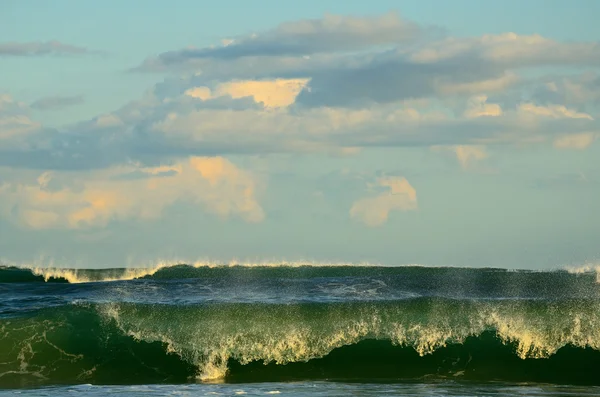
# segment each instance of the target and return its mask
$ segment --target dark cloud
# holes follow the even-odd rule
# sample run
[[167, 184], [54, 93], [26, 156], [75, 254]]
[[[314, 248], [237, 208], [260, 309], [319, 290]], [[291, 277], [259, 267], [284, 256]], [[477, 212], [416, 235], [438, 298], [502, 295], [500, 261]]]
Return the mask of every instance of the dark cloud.
[[78, 105], [84, 103], [84, 100], [82, 96], [53, 96], [41, 98], [31, 104], [30, 107], [37, 110], [59, 110], [68, 107]]
[[[261, 36], [242, 39], [239, 43], [223, 47], [173, 51], [147, 61], [141, 68], [178, 71], [189, 69], [198, 72], [178, 84], [204, 85], [239, 79], [310, 78], [310, 83], [296, 101], [303, 106], [337, 106], [360, 107], [375, 103], [386, 103], [404, 99], [454, 95], [489, 94], [504, 91], [518, 83], [522, 86], [526, 83], [518, 78], [517, 73], [521, 68], [542, 67], [575, 67], [596, 66], [600, 64], [600, 45], [594, 42], [562, 43], [535, 35], [523, 36], [511, 33], [470, 38], [448, 38], [435, 41], [427, 40], [425, 35], [407, 45], [403, 42], [386, 41], [388, 30], [369, 25], [373, 29], [356, 29], [357, 38], [348, 41], [347, 45], [360, 51], [344, 53], [345, 45], [336, 44], [338, 28], [329, 30], [319, 27], [312, 29], [284, 29], [280, 27]], [[322, 35], [322, 39], [312, 38], [304, 42], [304, 35]], [[383, 43], [390, 44], [393, 48], [381, 47]]]
[[297, 104], [316, 107], [325, 106], [363, 106], [370, 103], [387, 103], [401, 100], [422, 98], [440, 94], [445, 84], [449, 86], [453, 85], [475, 83], [489, 79], [499, 78], [504, 74], [501, 69], [492, 65], [479, 62], [475, 62], [450, 60], [437, 63], [419, 64], [402, 58], [394, 60], [375, 60], [370, 64], [363, 67], [352, 69], [329, 70], [316, 74], [311, 80], [308, 86], [300, 94], [297, 99]]
[[423, 29], [415, 23], [401, 19], [398, 14], [391, 12], [377, 17], [357, 17], [326, 15], [324, 18], [283, 23], [275, 29], [258, 34], [240, 37], [222, 46], [196, 49], [192, 48], [162, 53], [156, 58], [149, 59], [138, 69], [148, 71], [159, 70], [196, 60], [209, 59], [233, 61], [240, 58], [255, 57], [299, 57], [322, 53], [356, 51], [375, 46], [395, 44], [415, 39], [423, 33]]

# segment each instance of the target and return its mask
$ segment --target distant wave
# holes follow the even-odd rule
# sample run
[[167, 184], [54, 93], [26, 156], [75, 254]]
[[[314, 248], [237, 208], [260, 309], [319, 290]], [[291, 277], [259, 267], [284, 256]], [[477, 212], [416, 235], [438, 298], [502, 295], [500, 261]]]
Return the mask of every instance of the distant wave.
[[[37, 281], [80, 283], [110, 281], [121, 281], [137, 279], [152, 276], [164, 269], [174, 268], [183, 269], [188, 268], [203, 269], [240, 267], [249, 268], [290, 268], [313, 267], [317, 268], [342, 267], [394, 267], [394, 266], [365, 263], [336, 263], [305, 261], [255, 262], [242, 262], [232, 261], [228, 262], [208, 261], [199, 261], [191, 263], [181, 261], [161, 262], [149, 266], [141, 267], [114, 268], [102, 269], [83, 269], [52, 267], [33, 265], [20, 265], [0, 266], [0, 282], [18, 282]], [[404, 266], [425, 266], [416, 264]]]
[[8, 387], [68, 383], [91, 383], [98, 384], [209, 381], [268, 381], [314, 379], [417, 379], [425, 377], [449, 377], [453, 379], [593, 384], [600, 385], [597, 371], [600, 364], [600, 309], [598, 300], [530, 301], [479, 301], [433, 298], [416, 298], [394, 302], [366, 302], [319, 304], [264, 304], [172, 305], [121, 303], [74, 304], [42, 310], [3, 322], [0, 334], [0, 387]]
[[416, 264], [404, 265], [387, 265], [367, 263], [334, 263], [307, 261], [253, 262], [237, 262], [199, 261], [192, 263], [177, 261], [170, 262], [160, 262], [144, 267], [135, 267], [96, 269], [50, 267], [35, 265], [8, 265], [0, 266], [0, 282], [59, 282], [78, 283], [124, 281], [151, 277], [166, 278], [192, 278], [204, 275], [202, 269], [216, 269], [239, 268], [256, 269], [261, 270], [283, 268], [295, 269], [304, 268], [327, 269], [338, 269], [347, 268], [350, 273], [355, 273], [360, 269], [385, 268], [389, 269], [406, 268], [443, 269], [457, 269], [477, 271], [518, 272], [567, 272], [571, 274], [596, 274], [597, 282], [600, 283], [600, 264], [589, 264], [578, 266], [567, 266], [561, 269], [547, 270], [506, 269], [500, 268], [479, 268], [432, 266]]

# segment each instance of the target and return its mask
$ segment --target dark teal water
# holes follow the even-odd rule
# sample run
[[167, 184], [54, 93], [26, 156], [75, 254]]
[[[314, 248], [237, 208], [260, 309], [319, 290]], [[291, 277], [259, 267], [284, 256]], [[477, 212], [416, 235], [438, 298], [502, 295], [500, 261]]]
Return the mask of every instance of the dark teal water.
[[176, 266], [157, 269], [64, 270], [0, 268], [0, 390], [0, 394], [50, 395], [81, 394], [87, 396], [111, 393], [125, 395], [262, 395], [279, 393], [289, 395], [483, 395], [597, 395], [600, 384], [600, 287], [595, 273], [572, 274], [564, 271], [540, 272], [480, 269], [408, 267], [290, 267], [204, 267]]

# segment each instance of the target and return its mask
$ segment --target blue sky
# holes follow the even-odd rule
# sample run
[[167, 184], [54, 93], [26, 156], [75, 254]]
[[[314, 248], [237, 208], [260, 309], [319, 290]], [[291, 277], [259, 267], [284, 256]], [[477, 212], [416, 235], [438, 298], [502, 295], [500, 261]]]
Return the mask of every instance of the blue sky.
[[500, 3], [473, 1], [306, 1], [287, 4], [275, 1], [213, 3], [181, 0], [167, 7], [162, 1], [96, 2], [6, 0], [0, 3], [0, 257], [6, 263], [96, 267], [138, 265], [160, 260], [312, 261], [543, 268], [599, 261], [600, 125], [600, 27], [593, 18], [600, 13], [598, 1], [507, 1]]

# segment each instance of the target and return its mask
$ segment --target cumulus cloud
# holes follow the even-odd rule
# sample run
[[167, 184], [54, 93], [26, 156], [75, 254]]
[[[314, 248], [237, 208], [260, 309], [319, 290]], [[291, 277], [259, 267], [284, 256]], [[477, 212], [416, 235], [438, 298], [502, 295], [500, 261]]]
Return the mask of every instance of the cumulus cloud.
[[354, 202], [350, 210], [350, 216], [364, 223], [368, 226], [373, 227], [379, 226], [387, 222], [391, 211], [404, 211], [415, 210], [418, 208], [416, 191], [406, 179], [402, 177], [385, 177], [378, 180], [375, 187], [385, 188], [387, 190], [377, 195], [361, 199]]
[[57, 228], [85, 228], [106, 226], [111, 221], [131, 219], [155, 219], [161, 216], [164, 209], [179, 201], [190, 202], [223, 218], [237, 216], [248, 222], [261, 222], [266, 215], [256, 198], [257, 182], [253, 176], [222, 157], [193, 157], [188, 160], [170, 166], [152, 167], [116, 167], [92, 173], [81, 173], [73, 175], [64, 175], [60, 173], [43, 173], [34, 181], [27, 183], [20, 181], [8, 182], [0, 185], [0, 214], [23, 227], [36, 229]]
[[0, 56], [34, 56], [57, 55], [73, 55], [87, 53], [88, 49], [81, 47], [63, 43], [56, 41], [49, 41], [45, 42], [8, 42], [0, 43]]
[[[411, 27], [409, 32], [421, 32], [417, 36], [399, 34], [396, 30], [415, 25], [403, 22], [393, 13], [378, 18], [351, 18], [327, 16], [323, 19], [285, 24], [271, 31], [234, 40], [221, 47], [212, 47], [168, 52], [146, 61], [140, 68], [178, 71], [183, 68], [196, 72], [196, 81], [243, 79], [311, 78], [299, 96], [297, 101], [305, 106], [363, 106], [371, 102], [388, 103], [400, 100], [433, 96], [478, 95], [500, 92], [527, 82], [518, 75], [521, 68], [560, 66], [595, 67], [600, 61], [600, 46], [595, 42], [564, 43], [536, 35], [519, 35], [513, 32], [478, 37], [456, 38], [448, 37], [441, 40], [428, 40], [431, 36], [421, 34], [427, 29]], [[418, 36], [420, 41], [409, 41]]]
[[528, 103], [507, 110], [478, 96], [468, 101], [466, 109], [455, 111], [450, 108], [440, 108], [440, 102], [431, 104], [403, 101], [360, 108], [326, 107], [297, 108], [291, 101], [300, 84], [281, 84], [271, 81], [255, 84], [244, 81], [206, 89], [193, 87], [179, 96], [167, 97], [150, 96], [127, 105], [118, 110], [57, 131], [38, 128], [27, 133], [16, 134], [13, 129], [0, 129], [6, 138], [0, 142], [0, 165], [45, 169], [79, 169], [102, 168], [133, 161], [150, 166], [192, 155], [204, 156], [293, 152], [317, 152], [330, 153], [357, 150], [364, 147], [488, 145], [502, 143], [544, 142], [568, 134], [578, 134], [600, 129], [598, 123], [590, 114], [559, 106], [545, 106]]
[[78, 105], [83, 103], [84, 101], [82, 96], [53, 96], [41, 98], [32, 103], [30, 106], [32, 109], [41, 110], [60, 110], [67, 107]]
[[277, 79], [273, 80], [249, 80], [233, 81], [219, 84], [214, 91], [205, 86], [189, 88], [184, 94], [204, 101], [225, 96], [229, 96], [235, 99], [250, 97], [257, 103], [261, 103], [267, 108], [272, 108], [287, 107], [295, 102], [296, 97], [309, 81], [309, 79]]
[[[599, 58], [596, 43], [563, 43], [535, 35], [525, 36], [512, 33], [471, 37], [437, 39], [426, 35], [425, 30], [391, 13], [378, 17], [363, 18], [326, 16], [322, 19], [287, 23], [263, 33], [224, 40], [223, 46], [170, 52], [155, 59], [167, 70], [177, 71], [188, 65], [191, 73], [169, 77], [153, 87], [141, 98], [113, 111], [82, 122], [55, 130], [46, 129], [32, 121], [25, 110], [19, 114], [20, 119], [0, 109], [0, 137], [0, 165], [41, 169], [99, 169], [134, 162], [150, 167], [192, 156], [209, 156], [293, 152], [351, 153], [367, 147], [420, 146], [443, 146], [451, 149], [464, 168], [486, 156], [483, 145], [550, 142], [600, 130], [594, 108], [543, 100], [535, 95], [527, 95], [532, 81], [520, 76], [520, 69], [541, 66], [594, 66]], [[594, 97], [580, 86], [579, 91], [571, 89], [571, 97], [582, 100]], [[554, 78], [556, 91], [566, 90], [567, 84]]]

